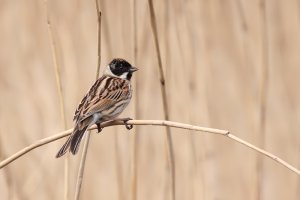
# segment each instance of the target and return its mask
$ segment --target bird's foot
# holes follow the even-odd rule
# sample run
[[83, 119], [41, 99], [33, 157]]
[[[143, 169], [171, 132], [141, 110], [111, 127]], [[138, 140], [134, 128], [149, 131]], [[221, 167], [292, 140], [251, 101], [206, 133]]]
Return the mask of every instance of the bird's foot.
[[[112, 123], [117, 121], [121, 122], [119, 121], [123, 121], [124, 125], [125, 125], [126, 129], [131, 130], [133, 127], [133, 125], [127, 123], [127, 121], [131, 120], [133, 119], [128, 117], [126, 118], [118, 118], [106, 121], [104, 122], [107, 123]], [[100, 123], [96, 123], [98, 131], [98, 133], [102, 131], [101, 130], [104, 128], [101, 128]]]
[[131, 124], [126, 123], [130, 120], [132, 120], [132, 118], [128, 118], [130, 117], [123, 119], [123, 121], [127, 130], [131, 130], [133, 127], [133, 125]]
[[101, 132], [103, 128], [102, 128], [100, 123], [96, 123], [98, 132], [99, 134]]

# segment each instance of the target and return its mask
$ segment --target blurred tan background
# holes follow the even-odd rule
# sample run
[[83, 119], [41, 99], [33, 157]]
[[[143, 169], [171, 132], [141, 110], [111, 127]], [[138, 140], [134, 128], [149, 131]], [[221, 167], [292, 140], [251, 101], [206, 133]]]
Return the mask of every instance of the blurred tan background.
[[[229, 130], [236, 135], [273, 153], [300, 169], [300, 105], [300, 91], [299, 87], [300, 69], [300, 2], [295, 0], [252, 1], [240, 0], [231, 1], [215, 0], [164, 1], [154, 0], [162, 58], [166, 78], [171, 120], [191, 124]], [[46, 8], [43, 0], [0, 0], [0, 156], [1, 160], [36, 141], [64, 130], [60, 115], [59, 98], [57, 92], [50, 40], [47, 29]], [[176, 199], [235, 200], [248, 199], [296, 200], [300, 198], [300, 180], [295, 173], [243, 146], [223, 137], [212, 134], [172, 129], [176, 169]], [[146, 0], [136, 1], [137, 53], [134, 57], [134, 1], [116, 0], [99, 0], [102, 13], [102, 57], [101, 70], [113, 57], [123, 57], [140, 68], [133, 81], [138, 84], [133, 101], [122, 116], [135, 117], [136, 112], [140, 113], [140, 119], [163, 119], [163, 113], [155, 48], [150, 23], [148, 4]], [[94, 82], [97, 62], [97, 23], [95, 1], [71, 0], [49, 0], [48, 8], [58, 52], [58, 61], [61, 67], [61, 76], [68, 129], [73, 127], [72, 117], [79, 101]], [[123, 127], [105, 128], [101, 134], [92, 134], [85, 171], [81, 199], [131, 199], [132, 151], [135, 128], [129, 132]], [[62, 139], [39, 148], [22, 157], [0, 171], [0, 189], [1, 199], [63, 199], [64, 187], [64, 159], [54, 159], [56, 153], [66, 139]], [[164, 127], [147, 127], [138, 128], [137, 165], [137, 199], [149, 200], [170, 199]], [[69, 196], [73, 200], [79, 157], [70, 155]]]

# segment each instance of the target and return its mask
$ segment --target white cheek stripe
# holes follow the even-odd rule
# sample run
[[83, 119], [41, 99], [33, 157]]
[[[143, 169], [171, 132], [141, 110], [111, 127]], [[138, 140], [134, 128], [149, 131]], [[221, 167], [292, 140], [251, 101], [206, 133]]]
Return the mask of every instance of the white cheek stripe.
[[121, 76], [118, 76], [123, 79], [127, 79], [128, 72], [123, 73]]
[[106, 66], [104, 71], [104, 75], [115, 77], [118, 77], [112, 73], [109, 66], [110, 65]]

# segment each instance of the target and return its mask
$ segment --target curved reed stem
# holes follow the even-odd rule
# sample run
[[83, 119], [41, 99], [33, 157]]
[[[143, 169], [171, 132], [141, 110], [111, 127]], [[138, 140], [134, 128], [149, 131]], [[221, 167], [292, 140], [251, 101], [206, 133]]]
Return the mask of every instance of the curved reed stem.
[[[253, 150], [271, 159], [285, 167], [300, 176], [300, 170], [278, 157], [273, 154], [258, 147], [248, 142], [247, 142], [232, 134], [229, 131], [198, 126], [187, 124], [176, 122], [161, 120], [129, 120], [126, 124], [137, 125], [144, 125], [161, 126], [165, 126], [182, 129], [193, 130], [195, 131], [211, 133], [224, 136]], [[0, 169], [1, 169], [16, 160], [32, 150], [44, 145], [65, 137], [70, 135], [74, 129], [70, 129], [65, 131], [64, 131], [46, 138], [40, 140], [26, 147], [4, 160], [0, 162]], [[117, 121], [108, 122], [101, 124], [101, 128], [117, 125], [125, 125], [123, 121]], [[98, 129], [96, 125], [93, 125], [88, 130]]]

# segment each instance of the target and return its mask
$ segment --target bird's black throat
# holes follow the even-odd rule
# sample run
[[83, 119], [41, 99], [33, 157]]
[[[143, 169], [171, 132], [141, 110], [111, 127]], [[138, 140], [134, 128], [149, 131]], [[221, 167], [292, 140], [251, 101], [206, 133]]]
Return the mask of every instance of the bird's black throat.
[[132, 72], [128, 72], [126, 79], [130, 81], [132, 76]]

